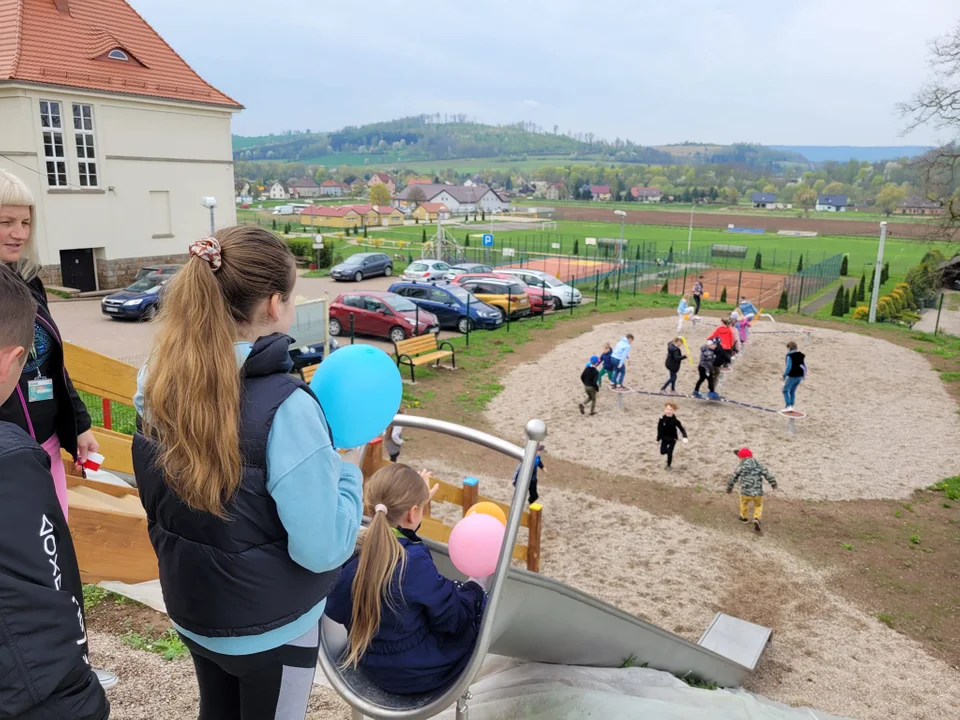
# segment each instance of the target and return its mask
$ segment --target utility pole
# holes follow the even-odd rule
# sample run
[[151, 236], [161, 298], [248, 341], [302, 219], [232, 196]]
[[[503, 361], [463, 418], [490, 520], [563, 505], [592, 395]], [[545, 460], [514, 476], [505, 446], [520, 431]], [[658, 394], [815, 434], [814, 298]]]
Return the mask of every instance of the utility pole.
[[880, 286], [881, 273], [883, 265], [883, 259], [884, 247], [887, 225], [886, 221], [880, 222], [880, 238], [878, 250], [878, 254], [875, 269], [875, 274], [869, 308], [869, 322], [873, 324], [876, 320], [877, 305]]

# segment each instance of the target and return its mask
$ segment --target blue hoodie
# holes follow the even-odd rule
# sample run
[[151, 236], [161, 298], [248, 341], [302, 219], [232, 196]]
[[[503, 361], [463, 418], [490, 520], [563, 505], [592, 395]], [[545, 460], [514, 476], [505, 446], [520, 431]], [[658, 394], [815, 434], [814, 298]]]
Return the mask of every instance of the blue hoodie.
[[[457, 677], [468, 663], [479, 631], [485, 599], [484, 590], [474, 582], [458, 583], [440, 575], [429, 551], [414, 531], [398, 528], [393, 531], [406, 552], [406, 567], [398, 588], [399, 567], [394, 576], [393, 598], [395, 610], [382, 602], [380, 625], [359, 664], [372, 681], [385, 691], [400, 694], [425, 693], [442, 687]], [[359, 555], [354, 555], [343, 567], [337, 584], [327, 600], [326, 615], [349, 630], [352, 619], [353, 603], [352, 587], [359, 563]]]

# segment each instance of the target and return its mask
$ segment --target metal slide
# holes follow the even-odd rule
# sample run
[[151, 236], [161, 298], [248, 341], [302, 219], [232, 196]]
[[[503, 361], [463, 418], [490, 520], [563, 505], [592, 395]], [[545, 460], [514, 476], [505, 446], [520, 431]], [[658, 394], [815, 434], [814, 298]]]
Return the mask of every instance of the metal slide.
[[[460, 437], [523, 461], [507, 523], [507, 530], [496, 572], [490, 578], [488, 603], [471, 660], [455, 684], [432, 693], [410, 696], [386, 694], [370, 682], [361, 671], [339, 668], [338, 661], [347, 642], [345, 628], [324, 617], [321, 642], [320, 665], [332, 686], [352, 708], [354, 718], [419, 720], [432, 717], [456, 703], [458, 720], [468, 717], [469, 688], [488, 652], [527, 661], [598, 667], [620, 667], [627, 659], [681, 676], [688, 675], [726, 687], [739, 686], [753, 669], [675, 635], [564, 584], [527, 571], [511, 567], [510, 561], [539, 443], [547, 435], [543, 421], [531, 420], [527, 425], [527, 441], [524, 449], [488, 434], [446, 422], [407, 415], [397, 415], [394, 423]], [[425, 540], [441, 573], [451, 579], [466, 579], [451, 565], [445, 544]]]

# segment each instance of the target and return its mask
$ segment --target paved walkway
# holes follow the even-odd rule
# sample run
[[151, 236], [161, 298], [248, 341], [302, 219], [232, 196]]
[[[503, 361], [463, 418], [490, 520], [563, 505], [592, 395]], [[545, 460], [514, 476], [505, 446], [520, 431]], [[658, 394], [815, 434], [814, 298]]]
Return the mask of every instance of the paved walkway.
[[[939, 322], [939, 332], [941, 332], [960, 337], [960, 292], [944, 290], [945, 296]], [[937, 308], [926, 309], [921, 312], [921, 319], [913, 326], [913, 330], [932, 333], [937, 326]]]
[[[825, 292], [819, 297], [802, 308], [802, 314], [813, 314], [818, 310], [828, 305], [833, 303], [836, 294], [835, 290]], [[844, 288], [853, 287], [859, 283], [859, 278], [852, 277], [848, 277], [843, 280]]]

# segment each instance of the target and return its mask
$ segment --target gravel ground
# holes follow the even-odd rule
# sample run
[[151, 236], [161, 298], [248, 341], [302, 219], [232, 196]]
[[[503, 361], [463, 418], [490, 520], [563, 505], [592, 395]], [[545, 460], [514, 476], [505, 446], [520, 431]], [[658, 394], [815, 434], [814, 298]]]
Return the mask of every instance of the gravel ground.
[[[647, 477], [669, 485], [719, 488], [737, 464], [731, 449], [746, 445], [778, 478], [785, 496], [814, 499], [899, 498], [954, 473], [955, 461], [940, 448], [960, 447], [960, 417], [940, 380], [921, 354], [884, 341], [852, 333], [817, 329], [808, 343], [802, 334], [766, 334], [800, 328], [767, 321], [759, 322], [733, 372], [724, 375], [720, 393], [731, 399], [776, 410], [782, 408], [781, 381], [786, 341], [797, 340], [806, 356], [810, 374], [797, 391], [797, 408], [807, 414], [791, 440], [786, 433], [786, 420], [779, 415], [733, 405], [680, 398], [678, 415], [690, 435], [690, 444], [677, 447], [673, 472], [665, 472], [656, 439], [656, 424], [667, 397], [625, 393], [621, 412], [606, 379], [598, 401], [596, 417], [581, 417], [576, 406], [582, 396], [579, 376], [588, 358], [630, 331], [636, 338], [626, 376], [627, 387], [657, 392], [669, 373], [663, 368], [667, 344], [676, 331], [676, 319], [658, 318], [625, 323], [604, 324], [545, 353], [539, 360], [515, 367], [501, 381], [505, 388], [490, 404], [486, 419], [505, 437], [513, 437], [534, 414], [546, 421], [549, 433], [546, 442], [548, 454], [622, 475]], [[687, 322], [686, 335], [694, 364], [683, 363], [677, 387], [682, 394], [693, 391], [700, 345], [713, 328], [701, 325], [693, 330]]]
[[[768, 537], [758, 537], [735, 521], [732, 498], [730, 533], [698, 528], [676, 517], [657, 517], [637, 508], [597, 499], [590, 495], [551, 488], [545, 480], [540, 487], [544, 509], [543, 573], [696, 642], [719, 610], [773, 628], [773, 639], [746, 689], [790, 705], [810, 707], [859, 720], [937, 720], [960, 716], [960, 700], [955, 691], [960, 684], [960, 672], [924, 652], [920, 647], [830, 591], [831, 577], [795, 557]], [[512, 489], [509, 478], [487, 476], [470, 469], [445, 465], [411, 452], [406, 461], [427, 468], [451, 482], [470, 474], [480, 479], [484, 494], [509, 503]]]

